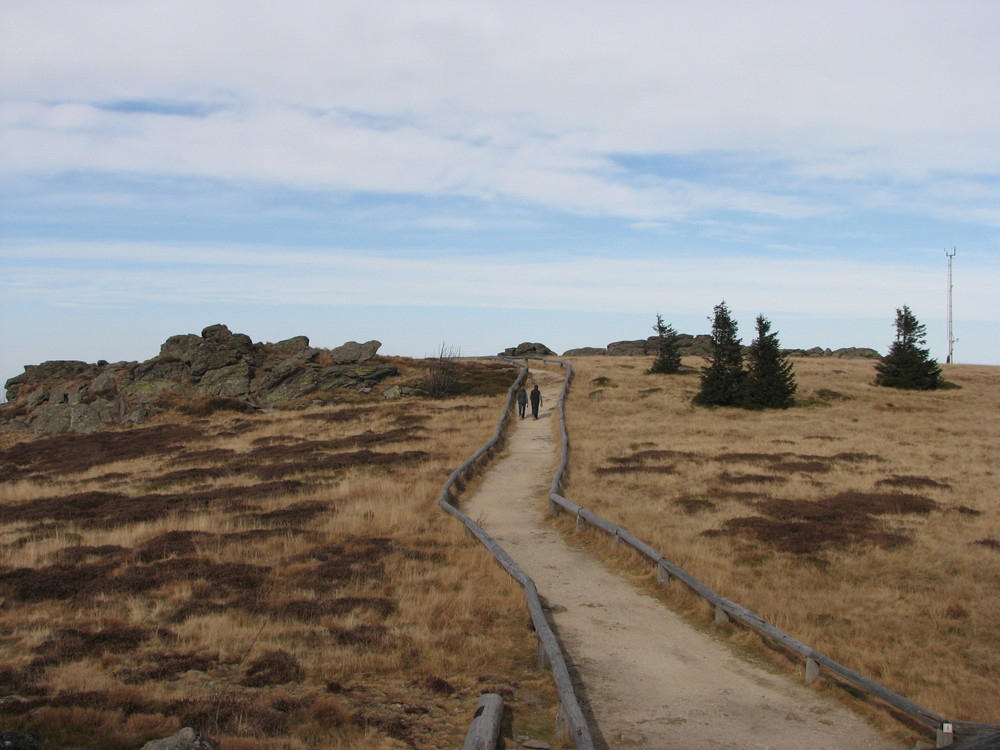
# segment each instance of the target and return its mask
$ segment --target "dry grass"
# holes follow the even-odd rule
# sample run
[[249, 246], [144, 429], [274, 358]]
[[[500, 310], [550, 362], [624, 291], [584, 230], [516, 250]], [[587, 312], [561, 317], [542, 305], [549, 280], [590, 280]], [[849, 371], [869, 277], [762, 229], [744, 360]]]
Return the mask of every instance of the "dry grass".
[[[1000, 367], [944, 366], [945, 376], [962, 388], [932, 393], [905, 392], [875, 387], [871, 362], [854, 360], [794, 360], [803, 405], [784, 411], [755, 412], [691, 407], [699, 382], [696, 375], [645, 375], [648, 358], [579, 358], [567, 412], [573, 449], [566, 496], [636, 534], [725, 596], [748, 607], [806, 643], [934, 711], [958, 719], [1000, 723], [1000, 479], [995, 458], [1000, 437]], [[661, 594], [693, 612], [701, 607], [677, 586]], [[618, 562], [647, 583], [653, 573], [622, 553]], [[748, 643], [755, 639], [733, 630], [733, 637]]]
[[459, 747], [480, 692], [501, 691], [513, 708], [515, 731], [552, 737], [555, 697], [547, 675], [534, 669], [534, 643], [520, 589], [435, 503], [446, 476], [493, 433], [502, 397], [467, 396], [441, 401], [362, 402], [297, 412], [248, 415], [229, 412], [162, 420], [140, 428], [81, 436], [5, 439], [0, 460], [5, 476], [0, 503], [0, 726], [38, 732], [45, 747], [132, 748], [191, 724], [226, 750], [329, 747]]

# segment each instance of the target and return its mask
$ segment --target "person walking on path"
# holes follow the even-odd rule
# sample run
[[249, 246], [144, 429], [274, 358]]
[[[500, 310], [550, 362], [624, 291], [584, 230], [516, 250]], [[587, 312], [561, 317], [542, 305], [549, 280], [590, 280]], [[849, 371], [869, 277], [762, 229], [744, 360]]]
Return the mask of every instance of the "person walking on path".
[[542, 396], [538, 385], [536, 384], [530, 394], [530, 398], [532, 414], [533, 419], [538, 420], [539, 409], [542, 401]]
[[523, 386], [520, 386], [516, 392], [516, 399], [519, 416], [522, 420], [525, 416], [525, 415], [528, 398], [527, 392]]

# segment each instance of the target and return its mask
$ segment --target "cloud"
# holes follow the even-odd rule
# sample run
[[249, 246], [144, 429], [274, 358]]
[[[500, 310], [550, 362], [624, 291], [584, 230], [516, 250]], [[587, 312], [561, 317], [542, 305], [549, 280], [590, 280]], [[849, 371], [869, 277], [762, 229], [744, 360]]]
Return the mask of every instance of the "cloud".
[[[877, 181], [888, 191], [944, 170], [974, 173], [1000, 170], [998, 61], [993, 44], [1000, 31], [1000, 10], [988, 3], [635, 3], [613, 8], [602, 3], [385, 2], [376, 13], [368, 3], [254, 5], [225, 1], [164, 3], [16, 3], [0, 45], [9, 82], [0, 140], [7, 170], [48, 173], [86, 171], [156, 174], [266, 183], [313, 190], [499, 198], [578, 215], [607, 215], [642, 221], [677, 220], [708, 211], [737, 211], [792, 218], [831, 210], [816, 190], [816, 181]], [[701, 154], [721, 150], [745, 153], [765, 162], [779, 155], [794, 185], [722, 186], [697, 178], [641, 182], [613, 162], [612, 155]]]
[[[903, 304], [926, 309], [938, 305], [943, 278], [940, 270], [902, 258], [890, 262], [841, 260], [732, 258], [618, 258], [505, 254], [491, 257], [472, 253], [364, 253], [342, 249], [310, 250], [269, 247], [186, 246], [131, 243], [52, 243], [4, 246], [0, 252], [10, 270], [0, 283], [8, 300], [22, 299], [64, 306], [121, 306], [153, 301], [183, 305], [226, 302], [265, 305], [322, 305], [441, 306], [619, 313], [641, 313], [656, 309], [687, 315], [708, 310], [722, 298], [735, 308], [765, 312], [771, 315], [811, 315], [847, 318], [878, 317]], [[980, 263], [977, 276], [963, 282], [966, 315], [984, 320], [1000, 320], [993, 298], [1000, 276], [998, 264]]]

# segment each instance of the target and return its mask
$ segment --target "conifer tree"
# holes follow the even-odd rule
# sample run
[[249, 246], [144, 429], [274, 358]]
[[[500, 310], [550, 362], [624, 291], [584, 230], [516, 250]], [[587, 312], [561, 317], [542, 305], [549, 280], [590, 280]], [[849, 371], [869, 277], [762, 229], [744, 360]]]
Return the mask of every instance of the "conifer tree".
[[776, 333], [770, 333], [771, 324], [763, 315], [759, 315], [756, 320], [757, 337], [750, 345], [747, 357], [747, 371], [740, 405], [749, 409], [788, 408], [794, 404], [794, 394], [797, 388], [791, 363], [780, 349]]
[[647, 374], [674, 374], [679, 371], [681, 364], [681, 358], [678, 347], [678, 334], [671, 325], [665, 325], [662, 316], [657, 313], [656, 318], [656, 323], [653, 328], [657, 335], [657, 356]]
[[920, 346], [925, 342], [925, 326], [920, 323], [906, 305], [896, 310], [896, 339], [891, 345], [888, 353], [876, 366], [876, 385], [903, 389], [920, 390], [930, 390], [945, 387], [946, 383], [937, 362], [929, 357], [929, 350]]
[[737, 336], [737, 327], [724, 301], [715, 307], [712, 329], [712, 354], [710, 363], [702, 369], [700, 390], [693, 401], [698, 404], [708, 406], [727, 406], [738, 405], [742, 395], [743, 383], [745, 376], [741, 343]]

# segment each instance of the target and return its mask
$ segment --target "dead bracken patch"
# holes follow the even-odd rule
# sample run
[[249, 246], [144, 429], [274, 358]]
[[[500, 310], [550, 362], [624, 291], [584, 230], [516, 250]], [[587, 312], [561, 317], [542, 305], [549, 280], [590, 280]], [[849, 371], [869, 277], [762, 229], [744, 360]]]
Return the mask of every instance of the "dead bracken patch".
[[0, 593], [13, 601], [27, 603], [48, 600], [65, 600], [73, 598], [87, 598], [100, 592], [104, 586], [106, 577], [117, 566], [111, 562], [101, 564], [59, 564], [37, 568], [20, 568], [0, 572]]
[[364, 466], [385, 466], [416, 461], [426, 458], [428, 454], [422, 451], [390, 452], [377, 452], [366, 449], [354, 452], [322, 455], [306, 460], [262, 465], [253, 470], [254, 474], [262, 479], [277, 480], [287, 476], [324, 471], [333, 471]]
[[983, 539], [975, 541], [975, 544], [991, 549], [995, 550], [1000, 551], [1000, 540], [989, 537]]
[[81, 545], [76, 545], [62, 548], [53, 553], [53, 561], [60, 564], [73, 565], [89, 562], [115, 562], [123, 560], [131, 551], [118, 545], [101, 545], [97, 546]]
[[137, 548], [136, 555], [138, 560], [142, 562], [151, 562], [155, 560], [161, 560], [170, 556], [189, 556], [197, 554], [199, 542], [203, 544], [213, 539], [216, 535], [200, 531], [169, 531], [151, 538]]
[[203, 581], [210, 584], [217, 594], [240, 593], [259, 589], [266, 581], [271, 568], [267, 566], [235, 562], [217, 562], [208, 558], [191, 556], [171, 558], [147, 564], [130, 566], [117, 573], [108, 583], [112, 590], [125, 594], [148, 591], [175, 581]]
[[689, 515], [694, 515], [700, 512], [709, 510], [713, 510], [717, 507], [712, 501], [702, 498], [679, 498], [674, 501], [674, 504], [679, 506]]
[[951, 485], [937, 481], [925, 476], [903, 475], [893, 475], [890, 477], [882, 479], [875, 482], [875, 487], [894, 487], [912, 489], [935, 488], [950, 489]]
[[728, 472], [724, 472], [716, 477], [716, 482], [723, 486], [741, 485], [750, 484], [771, 484], [782, 483], [787, 480], [783, 477], [765, 474], [737, 474]]
[[361, 624], [353, 627], [344, 627], [336, 625], [329, 626], [328, 631], [335, 642], [341, 645], [362, 646], [370, 648], [387, 646], [391, 636], [388, 626], [380, 624]]
[[202, 431], [190, 425], [170, 424], [112, 432], [100, 432], [89, 434], [64, 434], [20, 443], [0, 452], [0, 465], [14, 466], [21, 470], [39, 474], [47, 474], [56, 470], [60, 475], [83, 472], [97, 466], [123, 460], [139, 458], [152, 454], [162, 455], [181, 451], [183, 443], [203, 437]]
[[597, 475], [616, 474], [649, 473], [668, 474], [676, 473], [675, 465], [666, 465], [662, 466], [637, 464], [639, 465], [623, 465], [608, 467], [599, 467], [594, 470]]
[[864, 542], [889, 550], [909, 542], [909, 536], [886, 527], [875, 516], [891, 514], [910, 514], [925, 515], [938, 507], [937, 502], [923, 496], [900, 493], [874, 493], [844, 492], [818, 501], [790, 500], [767, 498], [754, 504], [763, 516], [737, 518], [726, 521], [717, 533], [748, 536], [782, 551], [798, 555], [810, 555], [822, 549], [840, 548]]
[[640, 464], [649, 461], [655, 461], [689, 459], [694, 458], [696, 454], [686, 451], [650, 449], [637, 451], [627, 456], [615, 457], [607, 459], [609, 462], [621, 465], [627, 465]]
[[57, 630], [33, 650], [42, 664], [51, 665], [93, 657], [98, 657], [103, 653], [124, 653], [135, 650], [143, 643], [151, 639], [157, 631], [140, 627], [120, 625], [113, 625], [94, 632], [73, 628], [64, 628]]
[[131, 670], [123, 674], [123, 679], [127, 684], [151, 681], [172, 680], [185, 672], [194, 670], [206, 672], [214, 668], [220, 659], [218, 654], [205, 655], [188, 652], [168, 652], [160, 651], [148, 654], [144, 656], [145, 665], [140, 668]]
[[791, 473], [828, 473], [832, 468], [829, 462], [822, 460], [800, 460], [798, 461], [785, 461], [773, 464], [771, 468], [776, 471]]
[[250, 662], [246, 670], [246, 675], [239, 684], [249, 687], [260, 687], [299, 681], [305, 677], [305, 671], [297, 659], [291, 654], [283, 650], [271, 650]]
[[286, 480], [253, 485], [249, 487], [221, 487], [195, 492], [166, 494], [162, 493], [133, 496], [123, 493], [93, 491], [39, 499], [16, 505], [0, 507], [0, 523], [43, 521], [65, 521], [77, 523], [86, 528], [99, 527], [118, 527], [133, 523], [156, 520], [171, 513], [209, 509], [233, 510], [245, 505], [248, 501], [280, 494], [290, 494], [305, 487], [303, 482]]

